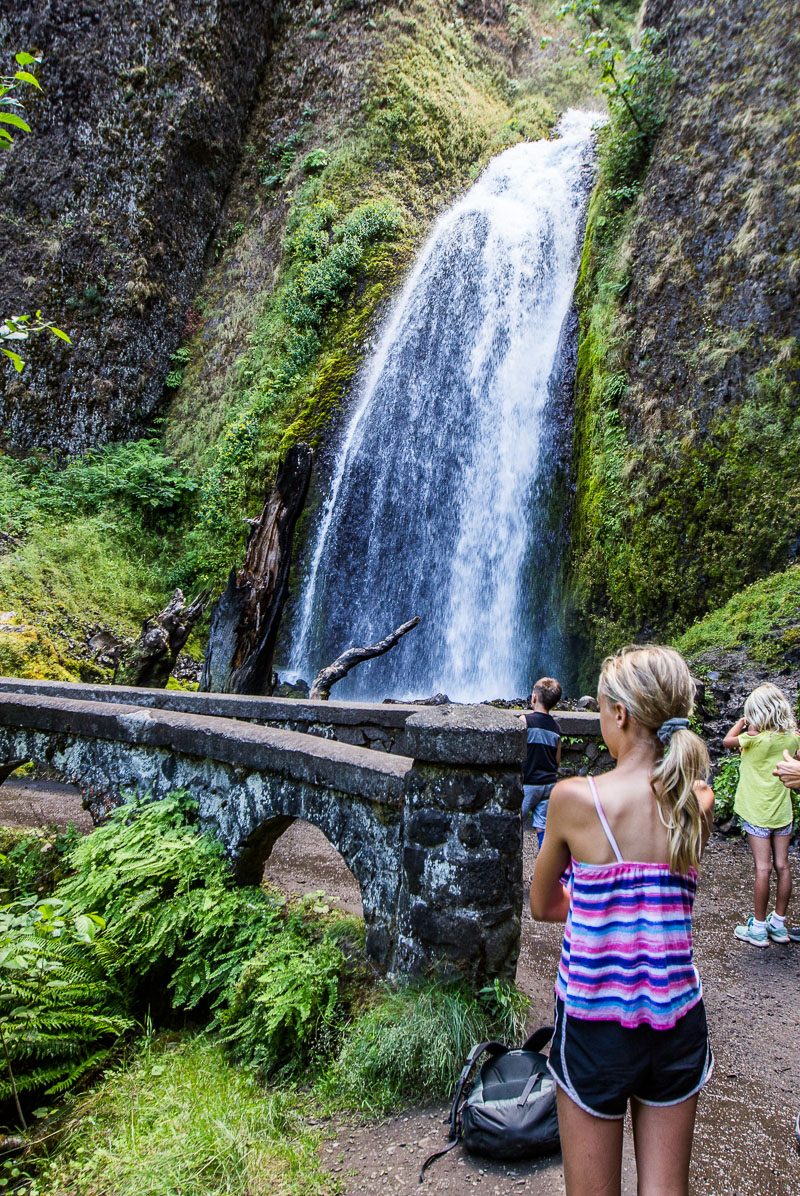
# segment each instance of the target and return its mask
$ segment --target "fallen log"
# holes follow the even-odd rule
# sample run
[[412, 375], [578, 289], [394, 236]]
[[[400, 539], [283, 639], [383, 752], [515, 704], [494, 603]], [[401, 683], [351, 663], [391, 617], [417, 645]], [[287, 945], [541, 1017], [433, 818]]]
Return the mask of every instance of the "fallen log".
[[187, 606], [182, 591], [176, 588], [168, 604], [161, 612], [144, 620], [140, 637], [118, 653], [114, 676], [114, 684], [152, 688], [165, 688], [175, 663], [193, 628], [205, 610], [210, 595], [210, 591], [203, 591]]
[[244, 562], [238, 572], [232, 569], [224, 592], [212, 612], [208, 647], [200, 683], [200, 691], [259, 695], [272, 691], [272, 663], [281, 615], [286, 599], [295, 525], [304, 505], [311, 475], [312, 453], [309, 445], [299, 444], [291, 447], [279, 469], [274, 488], [266, 498], [259, 519], [252, 521]]
[[406, 634], [420, 623], [420, 616], [415, 616], [388, 636], [372, 645], [360, 647], [353, 647], [347, 650], [330, 665], [322, 669], [312, 681], [309, 699], [328, 700], [331, 687], [359, 663], [386, 653]]

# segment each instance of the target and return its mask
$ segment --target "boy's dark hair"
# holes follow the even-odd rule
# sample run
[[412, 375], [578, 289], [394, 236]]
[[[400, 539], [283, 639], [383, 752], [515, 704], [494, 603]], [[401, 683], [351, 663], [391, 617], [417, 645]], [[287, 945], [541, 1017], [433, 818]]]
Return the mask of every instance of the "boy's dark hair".
[[536, 682], [533, 687], [533, 695], [545, 706], [548, 711], [556, 706], [562, 695], [562, 686], [556, 679], [548, 677], [543, 677]]

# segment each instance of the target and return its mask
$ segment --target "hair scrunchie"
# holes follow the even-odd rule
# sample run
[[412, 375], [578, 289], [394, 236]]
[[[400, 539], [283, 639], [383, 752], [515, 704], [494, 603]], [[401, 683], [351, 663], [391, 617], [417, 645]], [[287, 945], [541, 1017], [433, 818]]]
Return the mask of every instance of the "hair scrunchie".
[[690, 721], [686, 718], [672, 718], [667, 720], [657, 729], [656, 734], [659, 739], [665, 746], [669, 745], [673, 732], [678, 729], [690, 727]]

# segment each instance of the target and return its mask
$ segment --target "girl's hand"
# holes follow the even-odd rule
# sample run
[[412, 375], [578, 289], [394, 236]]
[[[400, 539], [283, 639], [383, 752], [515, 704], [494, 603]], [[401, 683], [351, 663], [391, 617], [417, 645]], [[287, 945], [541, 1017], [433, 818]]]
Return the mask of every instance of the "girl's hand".
[[723, 746], [731, 750], [737, 750], [741, 748], [737, 738], [742, 734], [746, 727], [746, 722], [744, 718], [740, 718], [731, 728], [723, 740]]

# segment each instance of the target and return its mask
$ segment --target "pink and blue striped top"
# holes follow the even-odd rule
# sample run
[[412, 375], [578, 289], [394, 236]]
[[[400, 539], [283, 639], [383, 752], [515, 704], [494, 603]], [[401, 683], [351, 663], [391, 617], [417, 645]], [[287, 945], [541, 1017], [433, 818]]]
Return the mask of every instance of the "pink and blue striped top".
[[606, 818], [593, 779], [588, 777], [597, 812], [617, 862], [597, 866], [573, 860], [570, 882], [571, 900], [556, 983], [556, 994], [564, 1003], [566, 1015], [588, 1020], [612, 1020], [630, 1029], [645, 1024], [657, 1029], [669, 1029], [702, 998], [702, 986], [694, 964], [691, 919], [698, 877], [693, 867], [686, 876], [673, 874], [666, 863], [624, 861]]

